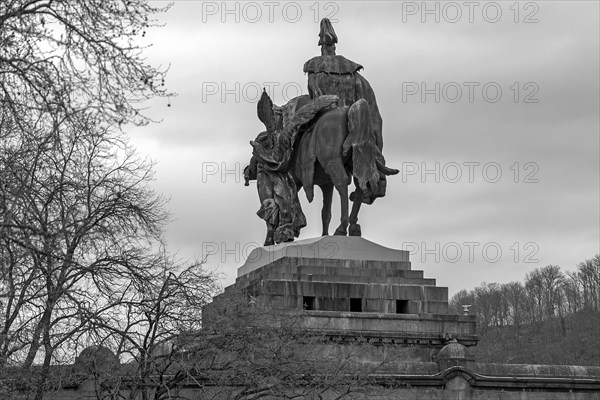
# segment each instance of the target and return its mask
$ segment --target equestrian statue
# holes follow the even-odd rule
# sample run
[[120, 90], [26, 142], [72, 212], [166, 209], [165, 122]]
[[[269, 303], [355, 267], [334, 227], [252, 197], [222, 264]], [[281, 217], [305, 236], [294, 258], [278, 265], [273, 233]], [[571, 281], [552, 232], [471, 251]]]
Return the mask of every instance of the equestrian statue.
[[[249, 165], [244, 169], [245, 185], [251, 180], [256, 180], [261, 206], [256, 214], [268, 224], [265, 246], [294, 240], [306, 224], [306, 218], [302, 211], [297, 192], [303, 187], [309, 203], [314, 199], [314, 185], [320, 186], [323, 196], [322, 221], [324, 235], [328, 235], [331, 216], [331, 207], [334, 187], [339, 194], [341, 207], [340, 225], [336, 229], [333, 235], [361, 236], [358, 214], [362, 203], [372, 204], [375, 199], [386, 194], [387, 176], [398, 174], [398, 170], [386, 167], [383, 153], [382, 121], [373, 91], [367, 80], [358, 71], [363, 67], [335, 53], [336, 36], [330, 21], [326, 18], [321, 21], [319, 37], [322, 55], [313, 58], [305, 63], [304, 70], [308, 75], [309, 94], [296, 97], [283, 106], [274, 106], [265, 90], [257, 106], [257, 115], [267, 129], [250, 142], [253, 152]], [[354, 192], [349, 195], [348, 186], [354, 182]], [[349, 213], [349, 200], [353, 202]]]

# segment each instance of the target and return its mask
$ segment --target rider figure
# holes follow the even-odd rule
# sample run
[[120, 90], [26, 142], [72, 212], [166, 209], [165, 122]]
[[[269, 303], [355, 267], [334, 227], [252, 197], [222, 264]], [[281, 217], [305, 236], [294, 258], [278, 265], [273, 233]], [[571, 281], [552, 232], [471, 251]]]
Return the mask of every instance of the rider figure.
[[[336, 55], [336, 44], [338, 40], [332, 25], [329, 19], [325, 18], [321, 21], [318, 46], [321, 46], [321, 56], [314, 57], [304, 64], [304, 72], [308, 74], [308, 89], [311, 99], [323, 95], [337, 95], [339, 99], [338, 106], [349, 106], [361, 99], [365, 99], [368, 105], [370, 118], [376, 145], [378, 150], [376, 157], [381, 166], [386, 164], [382, 153], [383, 144], [382, 127], [382, 119], [377, 104], [374, 92], [370, 84], [358, 71], [364, 67], [340, 55]], [[369, 203], [377, 197], [385, 196], [386, 180], [384, 173], [380, 173], [380, 181], [376, 193], [366, 193], [362, 201]]]

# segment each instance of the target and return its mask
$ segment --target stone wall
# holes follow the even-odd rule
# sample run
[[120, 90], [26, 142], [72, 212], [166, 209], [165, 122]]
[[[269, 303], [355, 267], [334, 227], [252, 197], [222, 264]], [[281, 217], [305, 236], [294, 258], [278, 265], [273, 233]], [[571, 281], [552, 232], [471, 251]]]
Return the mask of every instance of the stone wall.
[[[350, 399], [403, 400], [600, 400], [600, 367], [472, 363], [469, 367], [462, 365], [454, 365], [439, 371], [440, 363], [430, 362], [396, 363], [394, 372], [375, 374], [369, 377], [369, 385], [364, 385], [346, 398]], [[226, 400], [241, 389], [231, 386], [215, 386], [201, 378], [187, 380], [180, 397], [192, 400], [212, 399], [217, 400]], [[86, 381], [79, 384], [66, 387], [61, 391], [49, 393], [45, 398], [49, 400], [64, 400], [96, 399], [93, 381]], [[267, 396], [262, 399], [273, 399]]]

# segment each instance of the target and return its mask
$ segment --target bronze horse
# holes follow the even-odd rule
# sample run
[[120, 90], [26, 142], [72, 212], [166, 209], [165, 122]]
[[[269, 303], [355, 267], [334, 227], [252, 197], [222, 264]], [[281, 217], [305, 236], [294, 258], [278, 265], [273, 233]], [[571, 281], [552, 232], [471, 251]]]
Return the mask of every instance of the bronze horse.
[[[331, 209], [334, 187], [339, 194], [341, 209], [340, 223], [333, 235], [361, 236], [361, 229], [358, 223], [358, 213], [363, 202], [371, 204], [376, 197], [381, 197], [385, 191], [385, 176], [397, 174], [398, 170], [385, 167], [381, 153], [376, 144], [375, 135], [371, 126], [368, 105], [362, 98], [349, 107], [338, 107], [320, 112], [308, 122], [300, 126], [296, 134], [292, 136], [293, 149], [289, 165], [289, 169], [298, 190], [304, 188], [308, 201], [312, 202], [314, 194], [313, 189], [314, 185], [319, 186], [323, 194], [322, 223], [322, 235], [329, 235], [329, 226], [331, 219]], [[309, 96], [304, 95], [292, 100], [279, 110], [287, 109], [292, 115], [306, 105], [310, 106], [312, 101]], [[261, 115], [259, 104], [259, 117], [267, 127], [274, 127], [278, 124]], [[349, 196], [348, 187], [353, 179], [356, 191]], [[255, 178], [255, 174], [246, 172], [246, 180]], [[349, 214], [349, 199], [353, 202], [352, 209]], [[265, 245], [269, 244], [269, 233]]]

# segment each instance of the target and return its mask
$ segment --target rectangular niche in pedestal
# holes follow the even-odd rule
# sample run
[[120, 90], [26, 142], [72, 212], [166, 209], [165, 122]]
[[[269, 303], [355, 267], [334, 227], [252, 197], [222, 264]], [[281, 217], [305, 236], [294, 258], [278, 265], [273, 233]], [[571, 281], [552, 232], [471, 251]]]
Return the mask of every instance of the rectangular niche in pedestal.
[[409, 301], [407, 300], [396, 300], [396, 313], [399, 314], [408, 314], [409, 312]]
[[303, 296], [303, 309], [306, 310], [316, 310], [315, 297], [316, 296]]
[[350, 298], [350, 312], [362, 312], [362, 299], [360, 298]]

